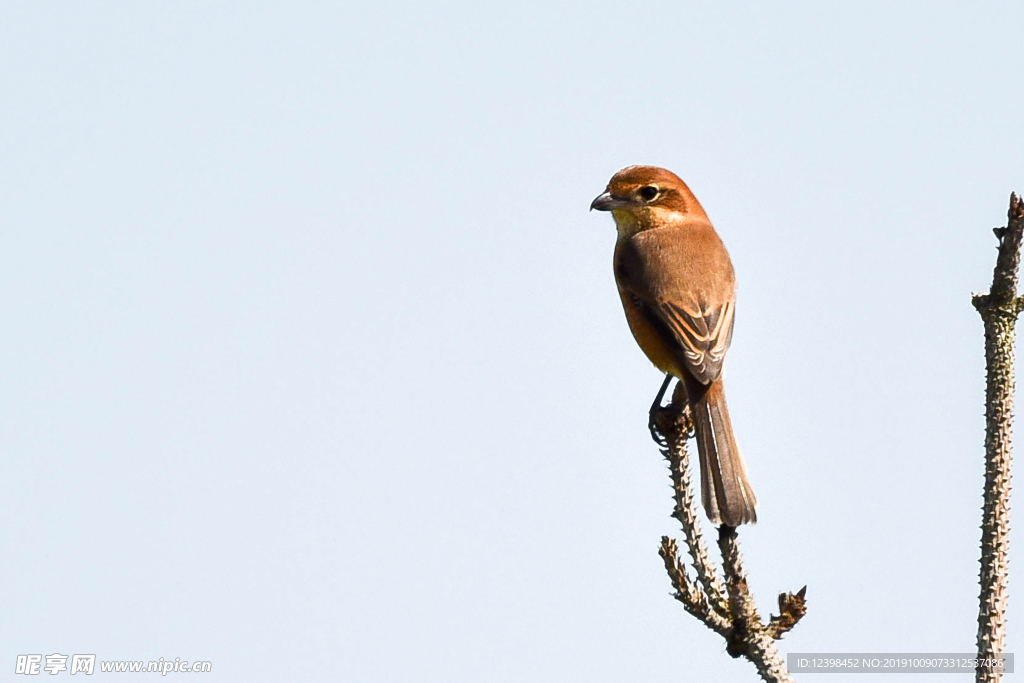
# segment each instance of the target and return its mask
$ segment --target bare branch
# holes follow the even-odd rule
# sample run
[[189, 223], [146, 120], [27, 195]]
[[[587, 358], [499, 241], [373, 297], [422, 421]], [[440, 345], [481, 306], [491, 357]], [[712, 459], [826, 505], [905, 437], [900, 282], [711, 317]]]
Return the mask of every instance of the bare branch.
[[754, 664], [764, 681], [793, 681], [774, 644], [774, 639], [761, 621], [750, 593], [739, 547], [736, 529], [724, 525], [719, 528], [719, 546], [722, 556], [733, 621], [733, 632], [727, 643], [727, 652], [734, 657], [744, 656]]
[[[710, 557], [700, 528], [698, 506], [690, 478], [689, 457], [686, 442], [692, 430], [692, 420], [689, 409], [686, 404], [685, 393], [682, 383], [678, 383], [670, 405], [663, 412], [659, 421], [663, 430], [667, 435], [667, 447], [661, 452], [668, 462], [673, 486], [674, 507], [672, 515], [682, 526], [687, 541], [686, 545], [694, 566], [695, 572], [713, 609], [723, 617], [728, 617], [729, 613], [724, 589], [717, 575], [717, 569]], [[674, 407], [683, 406], [681, 410]]]
[[698, 508], [690, 478], [689, 455], [686, 444], [692, 426], [688, 409], [677, 407], [686, 405], [684, 390], [677, 386], [672, 403], [656, 416], [657, 428], [665, 436], [666, 448], [662, 451], [669, 463], [675, 503], [673, 515], [681, 524], [696, 576], [694, 581], [680, 561], [676, 541], [663, 536], [660, 551], [675, 592], [675, 596], [689, 613], [726, 639], [728, 653], [734, 657], [744, 656], [753, 663], [763, 680], [773, 683], [787, 683], [793, 681], [773, 642], [794, 627], [806, 611], [805, 587], [796, 594], [783, 594], [779, 596], [780, 614], [766, 625], [761, 621], [749, 590], [740, 552], [736, 530], [726, 526], [720, 526], [718, 544], [723, 560], [724, 586], [705, 544], [698, 516]]
[[676, 591], [675, 595], [676, 599], [682, 602], [686, 611], [697, 618], [708, 627], [728, 639], [731, 629], [730, 623], [709, 605], [706, 595], [692, 581], [689, 577], [684, 566], [680, 564], [676, 541], [668, 537], [663, 537], [659, 553], [663, 559], [672, 584]]
[[[973, 303], [983, 319], [985, 334], [986, 362], [986, 462], [982, 528], [978, 643], [978, 659], [987, 660], [1003, 653], [1005, 642], [1005, 616], [1007, 596], [1012, 417], [1013, 413], [1015, 323], [1024, 303], [1017, 295], [1021, 240], [1024, 233], [1024, 201], [1011, 193], [1007, 227], [994, 230], [1000, 242], [990, 294], [973, 296]], [[978, 666], [975, 679], [980, 683], [997, 683], [1001, 678], [1000, 670]]]

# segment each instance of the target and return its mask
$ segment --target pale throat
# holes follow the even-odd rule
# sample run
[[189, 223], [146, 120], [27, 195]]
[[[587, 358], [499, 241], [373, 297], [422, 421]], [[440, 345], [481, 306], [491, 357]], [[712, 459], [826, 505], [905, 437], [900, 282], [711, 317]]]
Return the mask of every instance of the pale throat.
[[675, 210], [656, 206], [643, 208], [644, 214], [641, 221], [631, 210], [623, 209], [613, 209], [611, 213], [615, 221], [619, 240], [626, 239], [642, 231], [656, 227], [661, 227], [676, 223], [687, 221], [689, 215]]
[[639, 222], [631, 212], [623, 209], [615, 209], [611, 212], [615, 222], [619, 240], [625, 239], [635, 234], [641, 230]]

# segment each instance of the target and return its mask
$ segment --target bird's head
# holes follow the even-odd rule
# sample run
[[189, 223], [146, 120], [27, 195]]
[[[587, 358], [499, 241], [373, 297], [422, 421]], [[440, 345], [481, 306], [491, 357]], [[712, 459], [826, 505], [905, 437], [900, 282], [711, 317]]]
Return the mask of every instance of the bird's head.
[[609, 182], [605, 192], [594, 199], [590, 208], [612, 213], [620, 234], [626, 236], [648, 229], [686, 220], [707, 220], [706, 214], [686, 184], [675, 174], [665, 169], [652, 166], [630, 166], [616, 173]]

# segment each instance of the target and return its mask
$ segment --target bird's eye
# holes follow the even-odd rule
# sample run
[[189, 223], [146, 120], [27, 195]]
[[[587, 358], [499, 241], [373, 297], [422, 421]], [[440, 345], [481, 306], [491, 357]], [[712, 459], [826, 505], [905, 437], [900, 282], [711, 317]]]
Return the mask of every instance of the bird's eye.
[[646, 201], [652, 201], [659, 193], [658, 187], [652, 186], [644, 186], [639, 192], [642, 199]]

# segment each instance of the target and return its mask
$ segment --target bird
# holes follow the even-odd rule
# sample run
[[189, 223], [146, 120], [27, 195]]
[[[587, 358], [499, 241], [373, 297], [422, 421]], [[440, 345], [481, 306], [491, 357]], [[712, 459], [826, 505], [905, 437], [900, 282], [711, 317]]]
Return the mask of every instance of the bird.
[[712, 524], [732, 527], [756, 522], [757, 501], [733, 431], [722, 382], [724, 360], [732, 339], [736, 300], [735, 273], [728, 252], [698, 200], [683, 180], [664, 168], [640, 165], [623, 168], [612, 177], [603, 193], [593, 200], [590, 209], [611, 212], [618, 230], [613, 260], [614, 276], [629, 328], [642, 351], [666, 376], [652, 408], [653, 415], [673, 377], [683, 383], [692, 415], [699, 458], [703, 507]]

